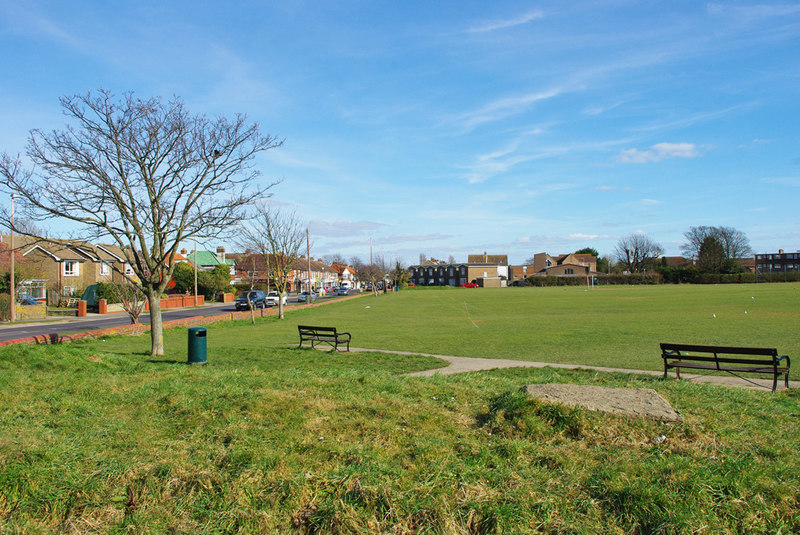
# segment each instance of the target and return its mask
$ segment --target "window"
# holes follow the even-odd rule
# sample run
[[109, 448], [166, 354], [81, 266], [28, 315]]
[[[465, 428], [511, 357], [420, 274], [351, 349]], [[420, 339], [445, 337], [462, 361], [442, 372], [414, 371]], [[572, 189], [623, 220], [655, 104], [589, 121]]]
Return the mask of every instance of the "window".
[[571, 268], [565, 268], [565, 274], [570, 275], [574, 274], [574, 270]]
[[79, 276], [79, 262], [75, 261], [65, 261], [63, 265], [63, 272], [64, 276]]
[[110, 269], [109, 265], [104, 262], [100, 262], [100, 275], [105, 276], [109, 275], [110, 273]]
[[64, 286], [63, 289], [64, 297], [73, 296], [76, 290], [76, 286]]
[[127, 263], [125, 264], [124, 273], [127, 275], [132, 275], [133, 273], [132, 267]]

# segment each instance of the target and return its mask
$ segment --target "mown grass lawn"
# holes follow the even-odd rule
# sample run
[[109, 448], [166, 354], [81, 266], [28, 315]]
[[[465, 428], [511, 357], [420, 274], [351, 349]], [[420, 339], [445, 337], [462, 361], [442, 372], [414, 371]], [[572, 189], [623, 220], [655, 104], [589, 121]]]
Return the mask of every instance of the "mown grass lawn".
[[[427, 291], [360, 299], [292, 313], [282, 322], [272, 319], [209, 326], [209, 365], [186, 367], [186, 329], [167, 331], [167, 357], [150, 359], [147, 337], [118, 337], [58, 346], [11, 347], [0, 350], [0, 532], [137, 533], [790, 533], [800, 532], [800, 462], [797, 457], [800, 395], [794, 390], [778, 394], [629, 375], [546, 369], [512, 369], [424, 379], [407, 377], [403, 373], [442, 365], [437, 359], [375, 353], [341, 354], [295, 349], [297, 323], [333, 324], [352, 331], [358, 346], [408, 348], [435, 353], [470, 354], [471, 344], [440, 332], [463, 322], [451, 304], [451, 322], [405, 319], [407, 310], [431, 315], [443, 299], [500, 311], [516, 299], [536, 299], [558, 310], [558, 291], [508, 293]], [[542, 404], [519, 395], [522, 384], [559, 382], [656, 389], [685, 416], [682, 424], [665, 424]], [[740, 321], [732, 316], [740, 292], [732, 288], [726, 301], [706, 288], [692, 299], [700, 306], [717, 306], [720, 327]], [[681, 320], [662, 315], [663, 330], [651, 331], [650, 321], [635, 321], [631, 299], [610, 299], [629, 328], [676, 335]], [[779, 302], [796, 298], [797, 286], [766, 285], [750, 289], [749, 295], [796, 316], [797, 309]], [[542, 328], [538, 348], [556, 348], [558, 340], [570, 341], [568, 325], [555, 321]], [[641, 314], [654, 319], [653, 289], [623, 289], [613, 297], [642, 297]], [[765, 310], [751, 307], [762, 337], [794, 337], [774, 329]], [[576, 338], [581, 351], [611, 347], [583, 331]], [[737, 343], [755, 343], [737, 325], [705, 336], [738, 335]], [[532, 323], [525, 329], [506, 328], [509, 341], [522, 347]], [[500, 352], [503, 338], [484, 335], [471, 341]], [[398, 325], [420, 325], [416, 335], [386, 335]], [[469, 312], [481, 331], [496, 320]], [[651, 346], [633, 336], [628, 338], [641, 353]], [[646, 357], [658, 363], [657, 339]], [[585, 296], [566, 292], [573, 305]], [[531, 351], [516, 358], [545, 359]]]
[[[417, 351], [424, 353], [594, 365], [640, 369], [663, 369], [658, 343], [664, 342], [773, 347], [800, 362], [800, 284], [618, 286], [598, 287], [588, 291], [581, 287], [480, 289], [448, 288], [420, 288], [377, 297], [367, 296], [342, 303], [294, 313], [284, 322], [253, 336], [252, 344], [286, 348], [297, 342], [297, 323], [331, 325], [353, 333], [353, 346], [376, 349]], [[209, 343], [214, 343], [214, 334], [210, 332]], [[792, 375], [798, 378], [796, 365]]]

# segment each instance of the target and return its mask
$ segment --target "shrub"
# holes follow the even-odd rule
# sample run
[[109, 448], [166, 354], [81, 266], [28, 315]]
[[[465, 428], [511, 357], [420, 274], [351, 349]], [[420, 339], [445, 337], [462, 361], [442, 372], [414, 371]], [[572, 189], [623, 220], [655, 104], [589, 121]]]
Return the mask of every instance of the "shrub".
[[5, 294], [0, 294], [0, 321], [10, 321], [10, 302], [11, 304], [10, 294], [3, 293]]

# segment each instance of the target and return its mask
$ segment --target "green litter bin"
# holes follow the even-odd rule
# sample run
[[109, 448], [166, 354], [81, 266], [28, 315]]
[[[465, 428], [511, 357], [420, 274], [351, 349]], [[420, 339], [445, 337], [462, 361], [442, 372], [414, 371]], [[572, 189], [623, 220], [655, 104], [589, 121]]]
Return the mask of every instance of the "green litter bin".
[[207, 360], [207, 331], [205, 327], [190, 327], [188, 330], [188, 364], [205, 364]]

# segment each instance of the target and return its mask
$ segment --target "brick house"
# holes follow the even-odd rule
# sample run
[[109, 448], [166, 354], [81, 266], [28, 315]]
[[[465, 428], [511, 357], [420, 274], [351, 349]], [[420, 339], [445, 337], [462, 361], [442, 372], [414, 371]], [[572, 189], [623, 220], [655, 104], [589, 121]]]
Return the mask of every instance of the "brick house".
[[[19, 251], [26, 262], [38, 273], [41, 280], [46, 281], [46, 289], [57, 294], [56, 300], [62, 297], [71, 296], [91, 285], [100, 282], [120, 282], [124, 278], [119, 272], [124, 272], [130, 277], [136, 278], [126, 261], [124, 253], [117, 245], [94, 245], [87, 242], [75, 240], [48, 240], [23, 236], [15, 236], [15, 248]], [[10, 237], [2, 235], [2, 241], [7, 244]]]
[[508, 266], [507, 255], [489, 255], [485, 253], [481, 255], [468, 255], [468, 263], [447, 263], [433, 259], [427, 260], [423, 263], [409, 267], [410, 281], [417, 285], [428, 286], [432, 285], [443, 286], [459, 286], [465, 283], [474, 283], [484, 287], [496, 287], [505, 286], [508, 276]]
[[538, 276], [586, 276], [596, 274], [596, 270], [597, 260], [595, 256], [590, 254], [578, 254], [574, 253], [555, 256], [551, 256], [543, 252], [534, 254], [533, 275]]

